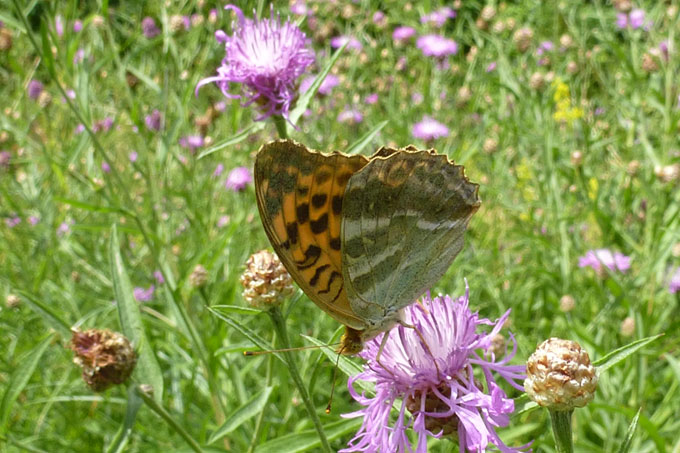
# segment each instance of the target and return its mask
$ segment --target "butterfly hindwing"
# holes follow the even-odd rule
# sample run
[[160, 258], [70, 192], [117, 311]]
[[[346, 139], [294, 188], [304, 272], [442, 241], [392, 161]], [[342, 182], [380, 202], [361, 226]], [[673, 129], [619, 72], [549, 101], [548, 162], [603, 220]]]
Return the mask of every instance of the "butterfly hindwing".
[[302, 145], [291, 141], [276, 141], [263, 146], [258, 153], [255, 164], [255, 182], [258, 207], [269, 239], [284, 265], [300, 287], [319, 307], [344, 324], [357, 329], [365, 329], [365, 322], [353, 315], [344, 286], [342, 275], [341, 236], [341, 216], [345, 187], [352, 176], [369, 161], [364, 156], [347, 156], [337, 153], [327, 155], [309, 150]]
[[401, 150], [380, 150], [350, 181], [345, 192], [342, 227], [343, 241], [343, 276], [348, 297], [353, 311], [362, 318], [379, 323], [390, 312], [410, 304], [442, 277], [463, 246], [463, 236], [469, 220], [478, 207], [477, 185], [470, 183], [463, 174], [463, 168], [450, 162], [446, 156], [409, 148]]

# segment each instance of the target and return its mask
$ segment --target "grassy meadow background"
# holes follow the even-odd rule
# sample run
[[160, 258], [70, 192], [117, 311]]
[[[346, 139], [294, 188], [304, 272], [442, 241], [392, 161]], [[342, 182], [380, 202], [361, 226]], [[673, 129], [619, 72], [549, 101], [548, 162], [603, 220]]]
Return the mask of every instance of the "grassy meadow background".
[[[252, 169], [256, 149], [278, 136], [272, 122], [252, 123], [257, 112], [223, 96], [214, 85], [193, 94], [198, 81], [214, 74], [225, 52], [213, 35], [218, 28], [229, 32], [233, 14], [211, 1], [141, 2], [1, 1], [0, 114], [0, 190], [0, 296], [0, 377], [0, 450], [65, 452], [124, 451], [190, 451], [178, 426], [207, 451], [318, 451], [312, 426], [285, 366], [274, 355], [243, 357], [242, 350], [258, 349], [244, 332], [256, 335], [271, 349], [277, 344], [269, 317], [247, 309], [239, 279], [249, 255], [269, 246], [259, 219], [252, 183], [240, 192], [224, 187], [228, 172], [239, 166]], [[316, 95], [291, 137], [321, 151], [345, 150], [368, 133], [378, 131], [360, 152], [369, 155], [381, 145], [433, 147], [465, 166], [469, 179], [480, 184], [481, 207], [470, 223], [464, 250], [432, 292], [461, 295], [468, 280], [472, 309], [493, 320], [512, 308], [508, 327], [518, 342], [517, 364], [523, 363], [541, 341], [553, 336], [578, 341], [595, 360], [640, 338], [666, 334], [602, 374], [594, 402], [573, 414], [576, 451], [619, 451], [634, 415], [641, 410], [630, 452], [680, 452], [680, 314], [678, 293], [669, 291], [670, 274], [680, 263], [680, 84], [678, 2], [633, 2], [645, 15], [644, 27], [617, 26], [617, 8], [607, 1], [415, 2], [361, 0], [353, 2], [307, 1], [308, 15], [293, 14], [287, 2], [274, 2], [274, 10], [296, 21], [311, 40], [317, 59], [309, 77], [317, 74], [329, 63], [333, 36], [356, 37], [362, 48], [345, 48], [330, 71], [339, 81], [327, 96]], [[176, 425], [162, 418], [122, 385], [96, 395], [83, 382], [68, 345], [70, 327], [122, 329], [118, 312], [121, 296], [141, 310], [147, 350], [155, 355], [162, 389], [153, 399]], [[346, 391], [347, 376], [340, 371], [331, 414], [325, 414], [335, 363], [317, 349], [294, 354], [334, 450], [344, 447], [360, 424], [339, 416], [359, 408]], [[283, 308], [292, 344], [309, 345], [303, 334], [327, 342], [337, 341], [341, 327], [298, 291]], [[532, 410], [516, 414], [500, 436], [511, 446], [534, 440], [534, 451], [555, 451], [546, 410]], [[397, 45], [391, 32], [401, 24], [456, 40], [459, 52], [441, 61], [423, 54], [412, 40]], [[608, 248], [631, 257], [630, 270], [603, 277], [577, 263], [590, 249]], [[413, 136], [412, 127], [427, 115], [449, 127], [449, 135], [426, 142]], [[420, 18], [446, 5], [458, 13], [439, 27]], [[207, 445], [217, 427], [238, 413], [241, 419], [225, 436]], [[269, 3], [237, 3], [248, 16], [269, 14]], [[198, 264], [208, 271], [207, 283], [198, 289], [188, 278]], [[142, 32], [142, 19], [151, 16], [161, 33], [149, 39]], [[431, 452], [452, 451], [453, 442], [430, 440]], [[181, 145], [188, 136], [201, 136], [203, 144], [194, 150]], [[158, 109], [161, 127], [148, 127], [144, 119]], [[31, 80], [44, 84], [36, 99], [29, 95]], [[484, 6], [494, 7], [492, 17], [480, 18]], [[154, 286], [139, 303], [131, 296]], [[243, 307], [208, 311], [213, 304]], [[153, 275], [160, 269], [165, 276], [163, 285]], [[140, 405], [134, 423], [129, 410]]]

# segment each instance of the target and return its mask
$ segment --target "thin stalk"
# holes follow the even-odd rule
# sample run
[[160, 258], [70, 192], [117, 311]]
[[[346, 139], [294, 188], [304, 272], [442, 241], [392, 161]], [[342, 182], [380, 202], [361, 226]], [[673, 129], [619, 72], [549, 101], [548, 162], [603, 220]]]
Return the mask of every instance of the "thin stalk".
[[147, 406], [159, 416], [167, 422], [169, 426], [177, 432], [189, 445], [191, 449], [198, 453], [202, 453], [203, 451], [200, 446], [177, 421], [176, 422], [165, 409], [165, 408], [158, 404], [153, 397], [150, 392], [145, 391], [144, 386], [139, 386], [135, 388], [136, 392], [142, 399]]
[[280, 139], [287, 139], [289, 138], [286, 120], [280, 115], [273, 115], [272, 118], [277, 129], [278, 134]]
[[553, 433], [556, 445], [556, 449], [558, 453], [573, 453], [572, 428], [571, 421], [573, 410], [563, 411], [556, 411], [550, 410], [550, 415]]
[[[294, 355], [289, 351], [282, 352], [288, 367], [289, 372], [299, 392], [308, 413], [320, 438], [322, 450], [328, 453], [332, 452], [322, 425], [299, 373], [297, 365], [294, 359]], [[278, 307], [273, 307], [268, 312], [273, 323], [283, 349], [291, 348], [285, 324], [285, 321]]]

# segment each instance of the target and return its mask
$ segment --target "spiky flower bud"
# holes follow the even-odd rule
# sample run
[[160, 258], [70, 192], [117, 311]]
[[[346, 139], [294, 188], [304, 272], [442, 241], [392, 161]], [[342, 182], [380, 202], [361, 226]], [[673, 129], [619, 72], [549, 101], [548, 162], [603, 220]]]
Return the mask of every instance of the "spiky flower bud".
[[517, 30], [513, 35], [513, 41], [517, 49], [522, 53], [527, 51], [531, 44], [534, 34], [533, 29], [526, 27], [524, 27]]
[[660, 166], [655, 168], [655, 174], [658, 179], [663, 183], [669, 183], [677, 181], [680, 179], [680, 164], [671, 164], [673, 165]]
[[89, 329], [82, 332], [74, 329], [72, 338], [68, 347], [75, 352], [74, 362], [82, 368], [82, 377], [86, 384], [93, 390], [97, 392], [105, 390], [113, 385], [121, 384], [128, 379], [135, 367], [137, 360], [136, 354], [129, 340], [122, 334], [105, 329]]
[[541, 406], [557, 411], [569, 411], [576, 407], [583, 407], [593, 399], [597, 385], [598, 378], [595, 369], [591, 364], [588, 354], [577, 342], [555, 338], [550, 338], [539, 345], [535, 352], [529, 357], [526, 368], [527, 377], [524, 383], [524, 388], [531, 399]]
[[496, 10], [493, 6], [489, 5], [487, 5], [481, 10], [480, 17], [483, 20], [487, 22], [491, 21], [495, 16], [496, 14]]
[[534, 72], [531, 76], [529, 82], [529, 86], [534, 90], [541, 90], [545, 85], [545, 76], [540, 72]]
[[201, 264], [197, 264], [189, 276], [189, 281], [191, 285], [195, 288], [199, 288], [203, 286], [207, 283], [209, 275], [207, 270]]
[[7, 308], [14, 308], [18, 306], [20, 304], [21, 300], [17, 295], [13, 294], [8, 294], [6, 298], [6, 304]]
[[572, 295], [566, 294], [561, 297], [559, 302], [560, 310], [563, 312], [568, 312], [572, 310], [575, 306], [575, 300]]
[[243, 295], [244, 299], [253, 307], [261, 309], [266, 309], [281, 304], [285, 298], [292, 293], [294, 289], [291, 277], [277, 256], [268, 250], [262, 250], [250, 256], [246, 263], [246, 271], [241, 275], [240, 280], [244, 288]]

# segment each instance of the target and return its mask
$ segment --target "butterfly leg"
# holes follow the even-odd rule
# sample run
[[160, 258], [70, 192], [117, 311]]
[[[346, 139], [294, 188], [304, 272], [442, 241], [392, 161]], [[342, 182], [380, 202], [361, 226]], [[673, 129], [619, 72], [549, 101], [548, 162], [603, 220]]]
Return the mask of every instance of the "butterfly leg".
[[384, 334], [382, 339], [375, 359], [376, 363], [389, 373], [396, 379], [396, 375], [387, 367], [380, 361], [380, 358], [383, 350], [389, 337], [389, 330], [387, 330]]
[[432, 357], [437, 373], [438, 378], [441, 379], [441, 373], [436, 359], [424, 337], [418, 328], [414, 325], [409, 324], [403, 321], [400, 321], [399, 324], [406, 328], [410, 328], [414, 330], [418, 336], [422, 344], [426, 350], [428, 354]]

